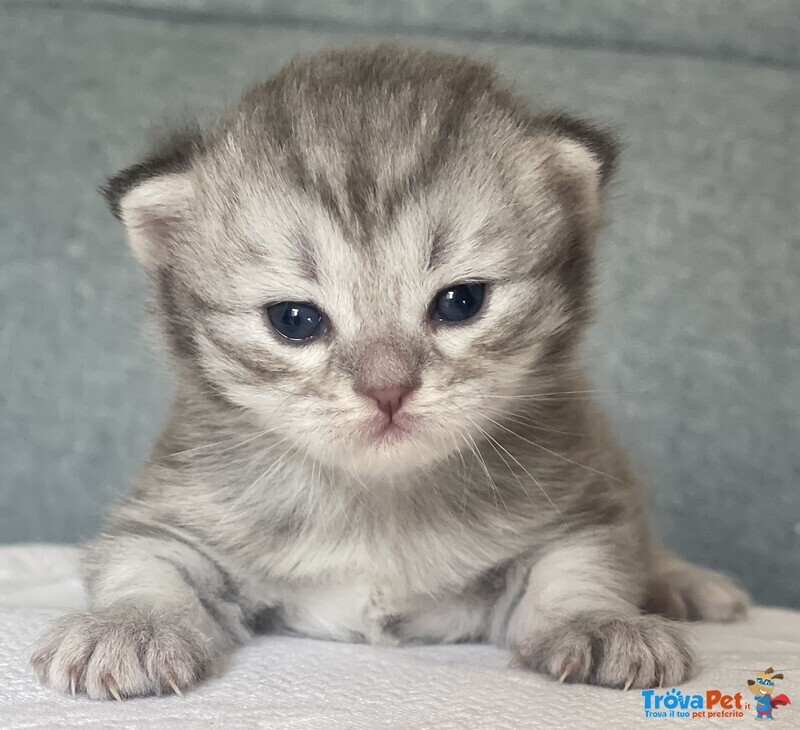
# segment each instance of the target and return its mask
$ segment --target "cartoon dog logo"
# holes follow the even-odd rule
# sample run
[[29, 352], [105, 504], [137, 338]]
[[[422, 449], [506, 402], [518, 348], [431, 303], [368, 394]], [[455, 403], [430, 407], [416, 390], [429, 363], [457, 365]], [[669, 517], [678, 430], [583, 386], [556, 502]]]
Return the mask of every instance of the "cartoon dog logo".
[[756, 719], [773, 719], [772, 713], [774, 708], [791, 704], [789, 698], [784, 694], [773, 696], [773, 692], [775, 685], [774, 680], [779, 679], [784, 679], [783, 673], [775, 673], [771, 666], [763, 672], [758, 673], [755, 680], [751, 679], [747, 680], [748, 687], [755, 697], [756, 707]]

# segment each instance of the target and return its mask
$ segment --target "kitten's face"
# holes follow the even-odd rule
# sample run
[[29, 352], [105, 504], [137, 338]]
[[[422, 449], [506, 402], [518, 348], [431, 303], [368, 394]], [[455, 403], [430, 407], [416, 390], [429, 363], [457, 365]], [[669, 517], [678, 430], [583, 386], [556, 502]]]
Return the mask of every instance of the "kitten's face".
[[[564, 359], [584, 321], [585, 245], [595, 223], [599, 166], [583, 146], [552, 134], [524, 134], [502, 114], [478, 100], [448, 132], [444, 150], [442, 131], [460, 98], [448, 99], [440, 88], [411, 115], [407, 98], [351, 99], [326, 106], [318, 91], [294, 101], [291, 143], [282, 142], [253, 95], [186, 171], [172, 172], [135, 187], [122, 198], [122, 215], [142, 258], [159, 283], [162, 314], [179, 355], [191, 361], [193, 373], [230, 402], [249, 411], [297, 453], [364, 474], [416, 469], [483, 441], [513, 399], [546, 387], [546, 373]], [[333, 113], [353, 118], [330, 121]]]

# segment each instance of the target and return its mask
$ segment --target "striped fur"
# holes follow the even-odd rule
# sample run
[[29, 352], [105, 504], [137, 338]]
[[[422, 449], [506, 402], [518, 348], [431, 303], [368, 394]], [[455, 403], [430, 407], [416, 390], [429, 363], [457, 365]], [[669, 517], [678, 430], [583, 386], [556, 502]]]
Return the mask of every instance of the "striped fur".
[[[189, 128], [110, 181], [103, 191], [152, 281], [153, 310], [172, 352], [178, 385], [170, 417], [130, 497], [112, 508], [105, 532], [87, 547], [85, 562], [90, 611], [61, 621], [43, 640], [32, 661], [42, 680], [96, 697], [127, 696], [190, 687], [219, 668], [228, 652], [257, 632], [278, 631], [339, 640], [377, 643], [490, 641], [514, 650], [519, 664], [565, 679], [623, 687], [682, 681], [692, 670], [691, 652], [679, 627], [640, 608], [728, 620], [743, 612], [747, 598], [724, 578], [666, 556], [650, 537], [641, 489], [590, 402], [574, 351], [591, 316], [592, 247], [602, 220], [602, 199], [616, 162], [616, 146], [608, 134], [569, 117], [530, 109], [497, 79], [490, 66], [460, 57], [382, 47], [299, 58], [272, 79], [247, 93], [236, 109], [206, 129]], [[377, 410], [357, 391], [395, 379], [420, 383], [407, 406], [409, 433], [391, 443], [370, 438]], [[285, 300], [314, 302], [332, 323], [324, 337], [302, 347], [282, 341], [265, 322], [263, 306]], [[479, 316], [462, 326], [435, 326], [427, 318], [437, 290], [463, 281], [488, 282], [488, 298]]]

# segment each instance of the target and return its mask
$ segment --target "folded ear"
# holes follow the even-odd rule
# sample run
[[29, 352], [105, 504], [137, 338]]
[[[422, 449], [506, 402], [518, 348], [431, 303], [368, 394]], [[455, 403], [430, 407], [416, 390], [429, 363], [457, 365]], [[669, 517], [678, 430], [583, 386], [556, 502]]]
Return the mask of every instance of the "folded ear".
[[164, 262], [171, 241], [183, 234], [191, 225], [194, 200], [194, 192], [189, 173], [193, 160], [199, 149], [199, 134], [194, 130], [183, 130], [164, 138], [144, 160], [114, 175], [100, 189], [112, 212], [125, 226], [132, 252], [147, 270], [154, 271]]
[[540, 133], [550, 139], [554, 147], [553, 163], [567, 183], [565, 192], [569, 193], [570, 212], [580, 217], [591, 229], [602, 223], [602, 204], [605, 190], [616, 167], [619, 145], [609, 132], [567, 115], [559, 114], [538, 119]]
[[189, 177], [185, 174], [171, 174], [144, 180], [119, 198], [119, 217], [125, 227], [132, 252], [146, 270], [155, 271], [165, 263], [172, 243], [186, 233], [192, 224], [193, 190]]
[[594, 174], [598, 187], [603, 188], [607, 185], [616, 169], [620, 148], [620, 144], [609, 130], [591, 124], [563, 113], [550, 115], [540, 118], [540, 124], [554, 136], [560, 138], [570, 147], [582, 150], [585, 156], [584, 162], [588, 164], [587, 170]]

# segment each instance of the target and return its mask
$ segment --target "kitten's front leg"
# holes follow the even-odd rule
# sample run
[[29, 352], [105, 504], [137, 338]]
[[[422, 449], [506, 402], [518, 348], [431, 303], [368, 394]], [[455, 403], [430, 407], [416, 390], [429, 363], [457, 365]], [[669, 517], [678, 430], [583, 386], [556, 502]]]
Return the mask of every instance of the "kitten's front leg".
[[571, 542], [555, 547], [521, 574], [516, 595], [506, 595], [498, 605], [493, 631], [496, 640], [511, 647], [515, 653], [514, 664], [546, 673], [560, 681], [582, 682], [620, 688], [643, 688], [677, 683], [690, 677], [693, 665], [692, 652], [680, 624], [659, 616], [642, 615], [638, 607], [641, 596], [641, 577], [630, 561], [621, 561], [612, 548], [594, 539], [573, 538]]
[[232, 647], [248, 638], [247, 618], [241, 608], [237, 588], [222, 567], [191, 542], [171, 537], [168, 530], [145, 524], [129, 527], [130, 533], [101, 538], [90, 546], [86, 555], [90, 610], [69, 615], [56, 622], [41, 639], [30, 660], [39, 679], [64, 691], [84, 692], [93, 700], [175, 692], [191, 687], [214, 671]]

